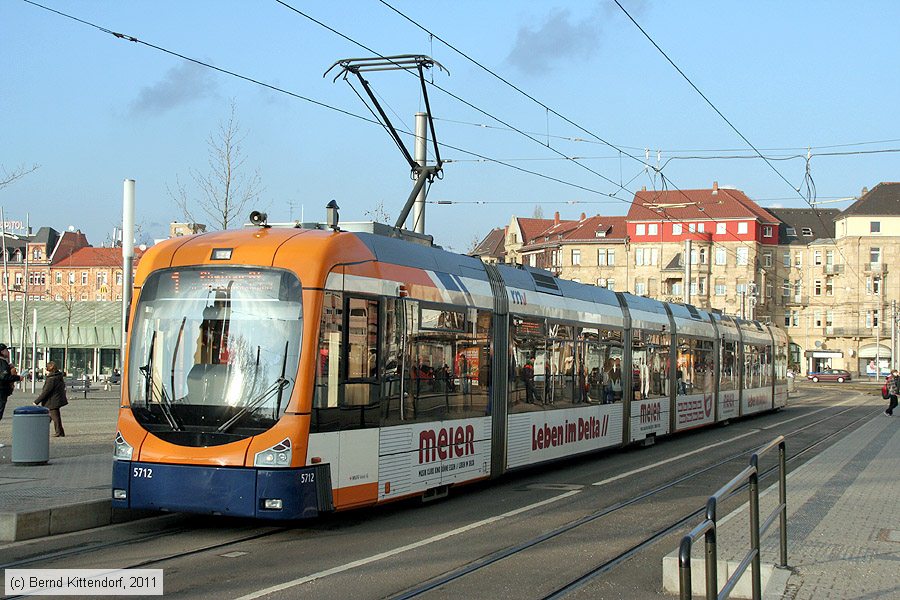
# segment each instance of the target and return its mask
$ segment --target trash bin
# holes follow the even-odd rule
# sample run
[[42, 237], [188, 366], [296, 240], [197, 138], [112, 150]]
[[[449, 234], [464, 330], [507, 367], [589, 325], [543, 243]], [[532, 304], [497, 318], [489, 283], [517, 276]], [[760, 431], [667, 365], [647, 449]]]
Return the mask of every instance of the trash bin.
[[50, 421], [48, 408], [40, 406], [23, 406], [15, 409], [13, 413], [12, 438], [12, 463], [16, 465], [37, 465], [46, 464], [49, 460], [49, 429]]

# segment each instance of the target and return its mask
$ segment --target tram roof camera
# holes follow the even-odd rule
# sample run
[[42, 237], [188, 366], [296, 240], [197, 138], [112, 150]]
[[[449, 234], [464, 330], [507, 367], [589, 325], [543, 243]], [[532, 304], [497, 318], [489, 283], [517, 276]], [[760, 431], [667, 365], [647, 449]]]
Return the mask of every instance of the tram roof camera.
[[268, 227], [267, 222], [267, 214], [263, 212], [259, 211], [252, 211], [249, 216], [250, 222], [254, 225], [262, 227]]
[[333, 198], [326, 206], [326, 226], [336, 231], [339, 230], [339, 206]]

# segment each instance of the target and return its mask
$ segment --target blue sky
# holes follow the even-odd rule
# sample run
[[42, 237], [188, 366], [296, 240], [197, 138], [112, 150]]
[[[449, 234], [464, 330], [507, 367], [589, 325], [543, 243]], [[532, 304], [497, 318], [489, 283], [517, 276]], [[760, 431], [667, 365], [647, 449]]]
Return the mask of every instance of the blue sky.
[[[258, 205], [275, 221], [324, 219], [324, 204], [335, 198], [345, 220], [362, 220], [379, 202], [395, 219], [412, 186], [404, 158], [381, 127], [196, 65], [142, 44], [131, 43], [18, 0], [0, 2], [0, 113], [3, 117], [0, 168], [39, 164], [40, 169], [0, 191], [7, 219], [31, 215], [31, 224], [81, 228], [97, 246], [121, 220], [122, 179], [137, 179], [137, 218], [146, 238], [164, 237], [168, 223], [183, 216], [167, 192], [179, 179], [190, 184], [190, 170], [208, 171], [207, 140], [235, 102], [248, 170], [258, 170], [265, 189]], [[895, 102], [900, 97], [896, 35], [900, 3], [684, 1], [656, 2], [619, 1], [738, 129], [766, 155], [781, 158], [813, 150], [810, 171], [819, 199], [858, 196], [862, 187], [898, 179], [898, 153], [822, 156], [826, 152], [900, 149]], [[659, 148], [669, 184], [684, 189], [710, 187], [713, 181], [741, 189], [765, 206], [804, 206], [794, 187], [802, 187], [807, 163], [801, 159], [772, 161], [787, 183], [759, 158], [699, 160], [675, 157], [752, 155], [742, 140], [679, 75], [612, 1], [426, 2], [389, 0], [391, 5], [571, 121], [640, 159]], [[419, 53], [434, 56], [451, 74], [435, 71], [434, 82], [484, 113], [435, 88], [428, 89], [439, 141], [463, 150], [443, 149], [444, 177], [432, 186], [428, 200], [455, 203], [428, 206], [427, 228], [439, 244], [461, 251], [514, 214], [530, 217], [539, 204], [545, 215], [624, 214], [634, 190], [661, 185], [639, 162], [601, 143], [570, 140], [590, 137], [491, 76], [378, 1], [286, 2], [382, 55]], [[274, 1], [44, 1], [40, 3], [95, 24], [361, 116], [370, 115], [348, 84], [321, 75], [339, 58], [371, 56], [369, 52]], [[397, 125], [412, 131], [414, 113], [422, 108], [417, 81], [402, 72], [373, 73], [368, 78]], [[462, 149], [572, 184], [562, 183], [474, 158]], [[508, 129], [491, 116], [532, 135], [536, 141]], [[581, 163], [603, 177], [559, 156], [584, 157]]]

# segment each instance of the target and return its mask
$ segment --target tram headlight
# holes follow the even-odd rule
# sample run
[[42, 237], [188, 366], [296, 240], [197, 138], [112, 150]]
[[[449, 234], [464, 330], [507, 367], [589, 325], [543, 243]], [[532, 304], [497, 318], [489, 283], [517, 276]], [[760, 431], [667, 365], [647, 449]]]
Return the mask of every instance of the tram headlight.
[[115, 437], [114, 452], [114, 458], [117, 460], [131, 460], [133, 455], [133, 447], [127, 443], [121, 433], [118, 430]]
[[283, 502], [282, 499], [277, 499], [274, 498], [270, 499], [264, 499], [263, 504], [263, 508], [269, 510], [282, 510], [283, 506]]
[[288, 467], [291, 465], [292, 453], [292, 446], [289, 438], [286, 438], [277, 444], [265, 450], [255, 454], [254, 462], [254, 466], [261, 467]]
[[117, 500], [123, 500], [127, 499], [127, 491], [123, 489], [114, 489], [113, 492], [113, 498]]

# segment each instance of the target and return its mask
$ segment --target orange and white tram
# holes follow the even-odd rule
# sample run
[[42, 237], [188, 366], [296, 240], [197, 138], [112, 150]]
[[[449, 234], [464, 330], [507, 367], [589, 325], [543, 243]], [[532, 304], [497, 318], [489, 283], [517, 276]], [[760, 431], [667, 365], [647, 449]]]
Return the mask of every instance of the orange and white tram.
[[555, 278], [541, 270], [489, 264], [422, 243], [374, 233], [380, 227], [370, 223], [368, 232], [266, 227], [177, 238], [154, 246], [143, 255], [136, 274], [113, 472], [113, 504], [117, 507], [288, 519], [409, 497], [442, 495], [452, 485], [498, 476], [510, 470], [606, 448], [621, 446], [786, 405], [787, 338], [775, 327]]

